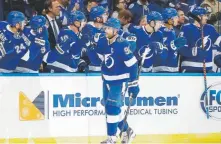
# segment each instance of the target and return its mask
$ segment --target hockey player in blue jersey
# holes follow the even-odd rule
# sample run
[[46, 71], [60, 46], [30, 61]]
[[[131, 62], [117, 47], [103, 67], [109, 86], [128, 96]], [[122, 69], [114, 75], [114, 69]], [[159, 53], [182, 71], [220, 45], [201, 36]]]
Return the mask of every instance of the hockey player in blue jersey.
[[[94, 42], [94, 38], [95, 38], [99, 35], [104, 35], [104, 31], [102, 30], [103, 24], [104, 23], [107, 21], [108, 15], [105, 9], [101, 6], [97, 6], [92, 8], [89, 14], [90, 20], [83, 29], [82, 32], [82, 38], [86, 44], [87, 48], [88, 48], [86, 52], [84, 54], [83, 58], [89, 65], [89, 71], [96, 72], [100, 72], [101, 70], [101, 61], [102, 61], [99, 56], [100, 56], [98, 51], [96, 52], [90, 47], [97, 47], [97, 46]], [[96, 61], [95, 62], [91, 62], [90, 59], [96, 59]]]
[[[185, 45], [185, 47], [180, 48], [179, 51], [180, 55], [182, 56], [181, 69], [184, 72], [194, 72], [203, 73], [203, 63], [205, 59], [206, 72], [210, 72], [212, 70], [213, 62], [213, 58], [212, 54], [213, 44], [218, 45], [216, 46], [220, 47], [220, 40], [221, 40], [220, 36], [216, 31], [214, 27], [214, 26], [207, 24], [207, 12], [204, 8], [200, 7], [196, 7], [191, 11], [190, 16], [195, 20], [194, 23], [191, 23], [184, 25], [181, 29], [180, 37], [181, 35], [187, 39], [187, 45]], [[203, 29], [203, 36], [201, 33]], [[202, 41], [204, 46], [203, 48], [202, 46]]]
[[42, 63], [43, 57], [50, 49], [50, 44], [48, 40], [48, 32], [46, 26], [46, 18], [42, 16], [34, 16], [30, 21], [30, 27], [26, 27], [23, 32], [28, 38], [31, 42], [31, 44], [28, 51], [26, 53], [21, 59], [19, 63], [16, 68], [16, 72], [34, 73], [38, 73], [39, 70]]
[[82, 60], [80, 60], [81, 52], [84, 45], [81, 39], [81, 33], [80, 33], [83, 27], [85, 26], [86, 22], [86, 18], [84, 14], [82, 12], [78, 11], [74, 11], [70, 14], [69, 19], [69, 26], [68, 26], [61, 30], [60, 35], [59, 33], [58, 43], [66, 43], [66, 48], [64, 45], [61, 49], [60, 45], [57, 45], [55, 49], [51, 51], [45, 56], [44, 61], [48, 63], [46, 68], [51, 72], [57, 72], [55, 73], [62, 72], [77, 72], [79, 67], [85, 67], [86, 63]]
[[103, 89], [103, 95], [104, 103], [107, 119], [107, 132], [108, 138], [100, 144], [116, 144], [116, 140], [117, 138], [116, 134], [118, 128], [123, 131], [122, 136], [123, 138], [122, 143], [125, 144], [131, 143], [131, 142], [135, 136], [135, 134], [132, 129], [128, 125], [128, 123], [123, 121], [124, 113], [121, 109], [123, 100], [123, 96], [126, 91], [126, 86], [128, 86], [128, 94], [134, 98], [136, 98], [139, 92], [139, 88], [137, 78], [138, 67], [137, 60], [130, 49], [130, 45], [128, 41], [118, 35], [118, 32], [121, 27], [120, 21], [118, 19], [110, 18], [105, 24], [105, 30], [106, 36], [108, 40], [108, 47], [104, 48], [106, 52], [104, 62], [103, 60], [102, 67]]
[[62, 26], [67, 26], [68, 22], [68, 18], [69, 12], [68, 10], [69, 0], [57, 0], [60, 4], [60, 15], [56, 17], [60, 22], [61, 22]]
[[159, 59], [164, 59], [162, 58], [166, 57], [167, 51], [168, 50], [164, 48], [163, 43], [163, 36], [161, 32], [159, 30], [162, 24], [162, 21], [163, 19], [160, 13], [153, 11], [147, 15], [147, 25], [143, 26], [135, 31], [136, 37], [138, 38], [137, 41], [137, 48], [135, 52], [137, 59], [141, 59], [141, 57], [146, 48], [149, 52], [148, 53], [146, 56], [144, 63], [142, 67], [142, 72], [152, 72], [153, 62], [159, 58], [157, 57], [162, 57]]
[[153, 72], [173, 72], [175, 73], [179, 71], [178, 66], [178, 52], [177, 52], [179, 48], [184, 46], [186, 43], [186, 39], [182, 37], [178, 38], [176, 38], [175, 30], [172, 28], [178, 24], [178, 15], [177, 11], [173, 8], [167, 8], [163, 10], [163, 14], [164, 24], [160, 29], [160, 30], [163, 34], [163, 38], [164, 44], [168, 51], [167, 52], [167, 58], [165, 59], [160, 60], [154, 63]]
[[[102, 27], [103, 27], [103, 23], [106, 22], [107, 18], [106, 10], [102, 7], [101, 6], [97, 6], [92, 8], [90, 14], [90, 18], [94, 21], [88, 22], [88, 23], [83, 29], [82, 36], [87, 46], [87, 55], [89, 59], [90, 62], [89, 67], [89, 71], [98, 72], [102, 71], [101, 70], [101, 64], [103, 60], [103, 49], [101, 48], [108, 47], [108, 42], [105, 36], [105, 34]], [[127, 32], [123, 32], [122, 30], [119, 30], [119, 35], [120, 35], [126, 39], [130, 44], [131, 45], [131, 49], [133, 52], [136, 48], [136, 40], [137, 40], [136, 36]]]
[[137, 1], [129, 5], [128, 9], [129, 9], [133, 16], [132, 23], [136, 25], [139, 25], [139, 22], [142, 17], [142, 16], [147, 15], [150, 11], [154, 10], [152, 8], [152, 4], [147, 2], [149, 1], [147, 0], [137, 0]]
[[25, 54], [31, 42], [29, 40], [22, 32], [24, 28], [26, 23], [25, 21], [25, 17], [23, 13], [17, 11], [13, 11], [9, 13], [7, 17], [7, 23], [9, 23], [2, 28], [0, 28], [0, 57], [1, 55], [0, 64], [0, 72], [6, 73], [14, 71], [16, 67], [19, 62], [20, 58]]

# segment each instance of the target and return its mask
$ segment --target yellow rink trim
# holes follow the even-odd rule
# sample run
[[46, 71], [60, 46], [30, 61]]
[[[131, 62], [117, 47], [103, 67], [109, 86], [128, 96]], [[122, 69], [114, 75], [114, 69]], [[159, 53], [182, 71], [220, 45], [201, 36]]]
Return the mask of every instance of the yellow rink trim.
[[[221, 144], [221, 133], [214, 133], [212, 134], [183, 134], [163, 135], [139, 135], [134, 139], [133, 144], [197, 144], [195, 143], [202, 144]], [[44, 144], [42, 143], [49, 144], [94, 144], [98, 144], [107, 137], [61, 137], [59, 138], [26, 138], [22, 139], [16, 138], [4, 139], [0, 139], [0, 144], [17, 144]]]

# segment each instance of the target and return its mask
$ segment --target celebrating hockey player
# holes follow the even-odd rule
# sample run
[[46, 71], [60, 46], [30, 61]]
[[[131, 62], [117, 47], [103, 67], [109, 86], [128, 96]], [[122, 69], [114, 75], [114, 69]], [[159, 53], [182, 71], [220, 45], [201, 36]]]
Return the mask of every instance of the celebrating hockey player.
[[46, 18], [42, 16], [33, 16], [30, 22], [30, 27], [25, 27], [24, 32], [24, 33], [28, 38], [31, 42], [31, 44], [28, 51], [26, 53], [21, 59], [19, 63], [16, 68], [16, 72], [34, 73], [38, 73], [41, 65], [42, 63], [43, 57], [50, 49], [50, 44], [48, 40], [48, 34], [46, 26]]
[[147, 25], [143, 26], [135, 31], [136, 37], [138, 38], [137, 41], [137, 48], [135, 52], [137, 58], [140, 59], [145, 49], [148, 49], [149, 53], [146, 55], [144, 63], [142, 67], [142, 72], [150, 72], [152, 71], [153, 61], [157, 60], [159, 56], [161, 60], [162, 59], [165, 57], [166, 57], [167, 51], [168, 50], [164, 48], [163, 43], [163, 36], [161, 32], [159, 30], [162, 24], [162, 19], [163, 19], [160, 13], [153, 11], [147, 15]]
[[54, 72], [76, 72], [78, 71], [78, 67], [85, 67], [86, 65], [85, 61], [80, 60], [81, 52], [84, 45], [82, 41], [81, 40], [81, 33], [80, 33], [83, 27], [85, 26], [86, 22], [86, 18], [84, 14], [82, 12], [78, 11], [74, 11], [70, 14], [69, 19], [69, 26], [61, 30], [61, 31], [58, 38], [58, 43], [65, 43], [65, 45], [67, 45], [62, 47], [58, 44], [55, 49], [51, 51], [45, 56], [44, 61], [48, 63], [46, 69], [53, 73]]
[[18, 64], [21, 58], [26, 52], [31, 43], [29, 40], [22, 32], [24, 28], [26, 23], [24, 14], [20, 12], [16, 11], [13, 11], [9, 13], [7, 17], [7, 26], [5, 23], [0, 25], [4, 27], [1, 27], [0, 30], [0, 72], [6, 73], [13, 72]]
[[[94, 42], [94, 37], [96, 37], [103, 33], [104, 33], [102, 29], [103, 25], [107, 20], [108, 16], [106, 10], [101, 6], [97, 6], [92, 8], [89, 14], [90, 18], [91, 21], [83, 28], [82, 33], [82, 38], [86, 44], [89, 49], [87, 49], [87, 51], [83, 57], [83, 59], [89, 63], [89, 71], [98, 72], [102, 71], [101, 70], [101, 61], [99, 57], [95, 51], [94, 52], [93, 47], [97, 47]], [[91, 59], [96, 59], [96, 62], [91, 62]]]
[[160, 30], [163, 34], [163, 38], [164, 44], [168, 50], [167, 58], [166, 59], [158, 60], [155, 64], [154, 62], [153, 72], [178, 72], [178, 54], [177, 50], [181, 47], [182, 47], [186, 44], [186, 40], [184, 37], [176, 38], [175, 30], [172, 28], [175, 26], [177, 26], [178, 22], [178, 15], [177, 11], [173, 8], [165, 8], [163, 12], [164, 25]]
[[55, 17], [61, 22], [62, 26], [67, 26], [68, 22], [68, 17], [69, 13], [68, 8], [70, 2], [68, 1], [70, 0], [56, 0], [59, 2], [60, 6], [60, 12], [59, 16]]
[[212, 70], [213, 62], [213, 58], [212, 54], [213, 44], [218, 46], [219, 48], [220, 46], [220, 40], [221, 40], [220, 36], [216, 31], [214, 27], [214, 26], [207, 24], [207, 12], [204, 8], [200, 7], [196, 7], [191, 11], [190, 16], [194, 19], [194, 23], [191, 23], [184, 25], [181, 29], [180, 37], [181, 35], [187, 39], [187, 44], [186, 46], [179, 49], [179, 52], [182, 57], [181, 68], [183, 72], [188, 72], [203, 73], [203, 64], [205, 60], [205, 63], [206, 71], [209, 72]]
[[102, 64], [103, 89], [103, 94], [104, 103], [107, 119], [107, 132], [108, 138], [100, 144], [116, 144], [117, 135], [117, 130], [118, 128], [123, 131], [122, 136], [123, 138], [122, 143], [127, 144], [131, 142], [135, 136], [135, 134], [132, 129], [128, 125], [128, 123], [123, 121], [124, 116], [123, 111], [121, 111], [123, 96], [126, 91], [126, 86], [128, 86], [128, 94], [134, 98], [136, 98], [139, 92], [139, 88], [137, 78], [138, 67], [137, 60], [130, 49], [130, 45], [128, 41], [118, 35], [118, 32], [121, 27], [120, 21], [118, 19], [110, 18], [105, 24], [105, 32], [108, 39], [108, 47], [105, 47], [105, 52], [106, 50], [104, 61]]

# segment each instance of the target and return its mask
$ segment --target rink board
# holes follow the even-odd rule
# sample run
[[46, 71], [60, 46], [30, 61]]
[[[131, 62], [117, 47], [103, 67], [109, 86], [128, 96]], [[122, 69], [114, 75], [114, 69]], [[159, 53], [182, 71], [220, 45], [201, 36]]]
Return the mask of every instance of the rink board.
[[[0, 143], [81, 143], [98, 143], [104, 139], [106, 134], [105, 116], [103, 107], [100, 102], [102, 101], [102, 80], [99, 74], [90, 74], [86, 75], [82, 74], [43, 74], [39, 75], [35, 74], [5, 74], [0, 76], [0, 112], [1, 116], [0, 127]], [[137, 135], [133, 143], [215, 143], [221, 143], [221, 74], [211, 74], [207, 76], [209, 118], [207, 118], [205, 110], [206, 106], [204, 91], [204, 82], [203, 75], [199, 74], [143, 74], [140, 78], [139, 84], [141, 90], [137, 99], [133, 102], [128, 119], [129, 124], [133, 128]], [[128, 98], [126, 93], [124, 110], [128, 104]]]
[[[133, 144], [181, 144], [194, 144], [198, 143], [203, 144], [220, 144], [221, 140], [221, 133], [216, 133], [218, 134], [187, 134], [167, 135], [142, 135], [136, 136], [136, 137], [133, 142]], [[70, 144], [68, 143], [75, 144], [98, 144], [106, 138], [106, 137], [102, 136], [104, 137], [73, 137], [53, 138], [24, 138], [4, 139], [0, 139], [0, 144], [7, 143], [12, 143], [10, 144], [17, 143], [28, 144], [32, 143], [39, 144], [45, 143], [49, 144]], [[120, 140], [117, 142], [120, 144]]]

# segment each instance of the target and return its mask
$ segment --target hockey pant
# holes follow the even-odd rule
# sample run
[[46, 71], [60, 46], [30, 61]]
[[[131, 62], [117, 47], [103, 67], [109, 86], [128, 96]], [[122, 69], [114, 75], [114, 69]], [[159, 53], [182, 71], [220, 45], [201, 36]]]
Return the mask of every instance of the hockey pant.
[[105, 107], [107, 121], [107, 135], [110, 136], [115, 136], [117, 132], [117, 128], [120, 128], [118, 129], [122, 130], [123, 124], [124, 126], [123, 131], [126, 131], [128, 128], [128, 124], [126, 121], [125, 124], [122, 123], [124, 123], [123, 118], [124, 120], [124, 113], [123, 109], [121, 112], [121, 108], [123, 103], [124, 98], [123, 98], [126, 88], [126, 83], [116, 84], [108, 84], [104, 82], [103, 85], [103, 103]]

